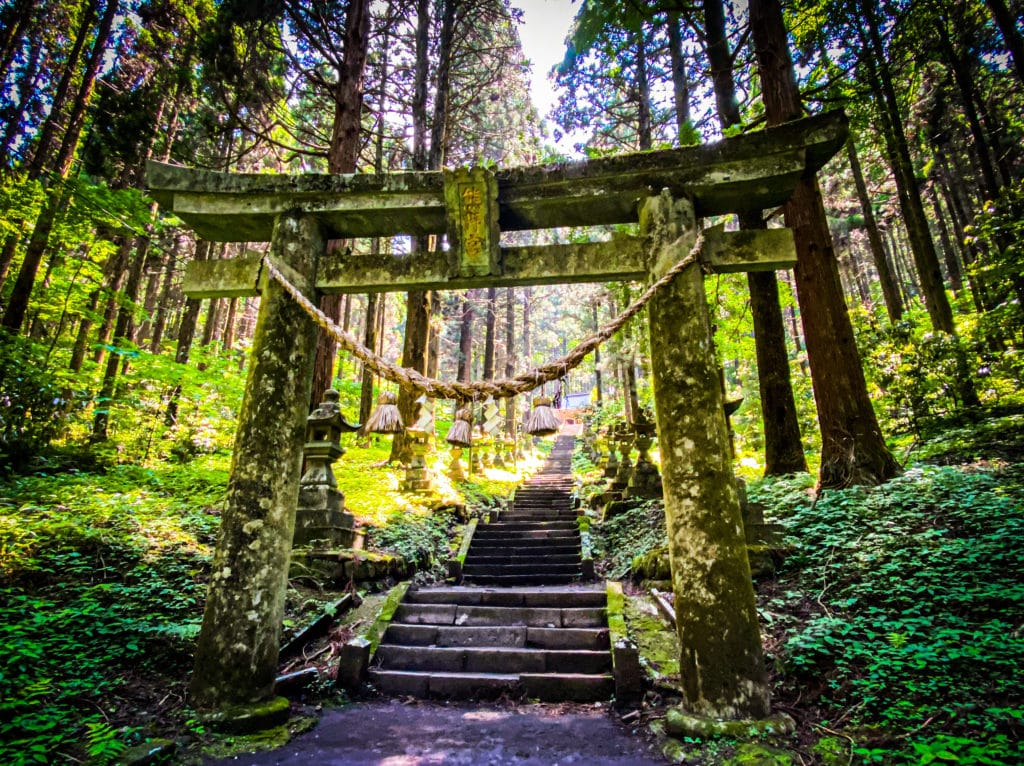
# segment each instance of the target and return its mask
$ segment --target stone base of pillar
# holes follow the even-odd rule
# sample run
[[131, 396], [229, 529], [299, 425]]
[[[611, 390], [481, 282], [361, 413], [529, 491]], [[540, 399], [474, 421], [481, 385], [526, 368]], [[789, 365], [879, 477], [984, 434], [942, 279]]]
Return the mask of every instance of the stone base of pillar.
[[625, 498], [650, 499], [660, 499], [663, 495], [663, 489], [660, 474], [657, 468], [653, 463], [640, 461], [634, 468], [632, 476], [624, 493]]
[[787, 714], [781, 713], [755, 719], [722, 719], [688, 713], [679, 708], [669, 708], [666, 714], [665, 725], [666, 731], [674, 736], [698, 737], [704, 739], [726, 736], [740, 738], [748, 738], [760, 735], [788, 735], [795, 731], [796, 727], [795, 721]]
[[356, 527], [354, 516], [344, 510], [344, 494], [335, 488], [323, 485], [305, 485], [300, 487], [299, 498], [299, 507], [296, 512], [296, 520], [292, 546], [302, 546], [344, 548], [361, 548], [364, 533]]

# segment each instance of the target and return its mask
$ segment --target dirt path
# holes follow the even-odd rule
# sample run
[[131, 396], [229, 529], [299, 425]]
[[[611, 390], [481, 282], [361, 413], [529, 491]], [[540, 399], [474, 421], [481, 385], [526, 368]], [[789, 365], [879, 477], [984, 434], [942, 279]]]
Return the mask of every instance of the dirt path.
[[406, 703], [396, 700], [355, 703], [344, 708], [325, 711], [318, 726], [279, 750], [240, 756], [208, 764], [255, 766], [552, 766], [577, 763], [583, 766], [662, 766], [667, 762], [646, 738], [628, 733], [609, 713], [606, 706], [526, 704]]

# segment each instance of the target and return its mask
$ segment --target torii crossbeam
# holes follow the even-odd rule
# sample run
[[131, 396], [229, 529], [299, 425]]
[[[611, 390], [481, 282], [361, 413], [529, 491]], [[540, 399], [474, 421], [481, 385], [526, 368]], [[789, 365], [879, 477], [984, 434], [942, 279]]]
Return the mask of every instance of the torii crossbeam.
[[[217, 241], [271, 241], [269, 257], [304, 294], [460, 288], [482, 286], [656, 279], [687, 255], [695, 240], [698, 218], [763, 210], [786, 202], [798, 180], [817, 171], [844, 143], [848, 127], [842, 113], [829, 113], [709, 145], [491, 172], [485, 169], [369, 175], [283, 175], [218, 173], [150, 163], [147, 178], [151, 195], [205, 238]], [[723, 718], [761, 717], [768, 713], [768, 698], [754, 598], [703, 283], [703, 269], [720, 272], [789, 269], [797, 258], [789, 230], [726, 232], [708, 231], [700, 263], [688, 267], [648, 303], [654, 392], [686, 706], [694, 713]], [[304, 429], [317, 326], [261, 269], [257, 258], [190, 263], [184, 289], [190, 297], [262, 296], [230, 479], [196, 659], [193, 689], [199, 706], [217, 707], [258, 702], [272, 695], [297, 498]], [[501, 247], [501, 231], [640, 222], [640, 236], [582, 245]], [[325, 254], [328, 239], [446, 233], [450, 249], [409, 255]]]

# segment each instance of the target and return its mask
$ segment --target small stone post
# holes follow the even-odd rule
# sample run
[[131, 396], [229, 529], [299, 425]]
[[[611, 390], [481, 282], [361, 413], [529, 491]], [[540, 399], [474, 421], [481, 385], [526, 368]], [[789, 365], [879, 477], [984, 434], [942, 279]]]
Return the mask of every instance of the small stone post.
[[[273, 693], [295, 516], [317, 328], [305, 311], [275, 282], [264, 273], [261, 284], [261, 299], [245, 393], [239, 414], [227, 498], [214, 555], [206, 605], [196, 651], [192, 690], [197, 708], [218, 709], [264, 701]], [[316, 219], [297, 213], [282, 213], [275, 222], [270, 254], [305, 295], [312, 297], [317, 265], [325, 247], [324, 235]]]
[[[762, 718], [769, 713], [769, 694], [740, 508], [731, 463], [723, 402], [700, 264], [693, 264], [653, 297], [649, 305], [652, 370], [657, 426], [661, 455], [669, 548], [686, 709], [695, 715], [728, 719]], [[655, 278], [687, 255], [696, 237], [692, 204], [665, 193], [647, 200], [641, 211], [641, 228], [651, 239], [651, 272]]]

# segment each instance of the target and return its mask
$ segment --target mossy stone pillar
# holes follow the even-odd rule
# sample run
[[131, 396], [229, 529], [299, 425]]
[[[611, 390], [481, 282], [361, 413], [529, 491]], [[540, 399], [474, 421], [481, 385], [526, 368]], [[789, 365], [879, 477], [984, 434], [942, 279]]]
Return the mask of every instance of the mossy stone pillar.
[[[192, 690], [197, 707], [219, 709], [262, 701], [272, 695], [277, 667], [279, 640], [295, 520], [317, 327], [303, 309], [273, 280], [263, 274], [261, 299], [249, 370], [236, 433], [226, 506], [218, 535], [204, 615], [196, 652]], [[284, 213], [275, 222], [270, 256], [305, 295], [312, 297], [317, 265], [326, 245], [323, 233], [316, 219], [297, 213]]]
[[[738, 495], [731, 465], [728, 435], [701, 266], [694, 263], [652, 298], [649, 305], [652, 372], [677, 625], [681, 646], [681, 670], [687, 710], [695, 715], [732, 719], [761, 718], [769, 712], [769, 695]], [[673, 199], [665, 192], [644, 202], [640, 224], [650, 239], [652, 276], [656, 278], [687, 255], [696, 238], [694, 211], [689, 201]]]

